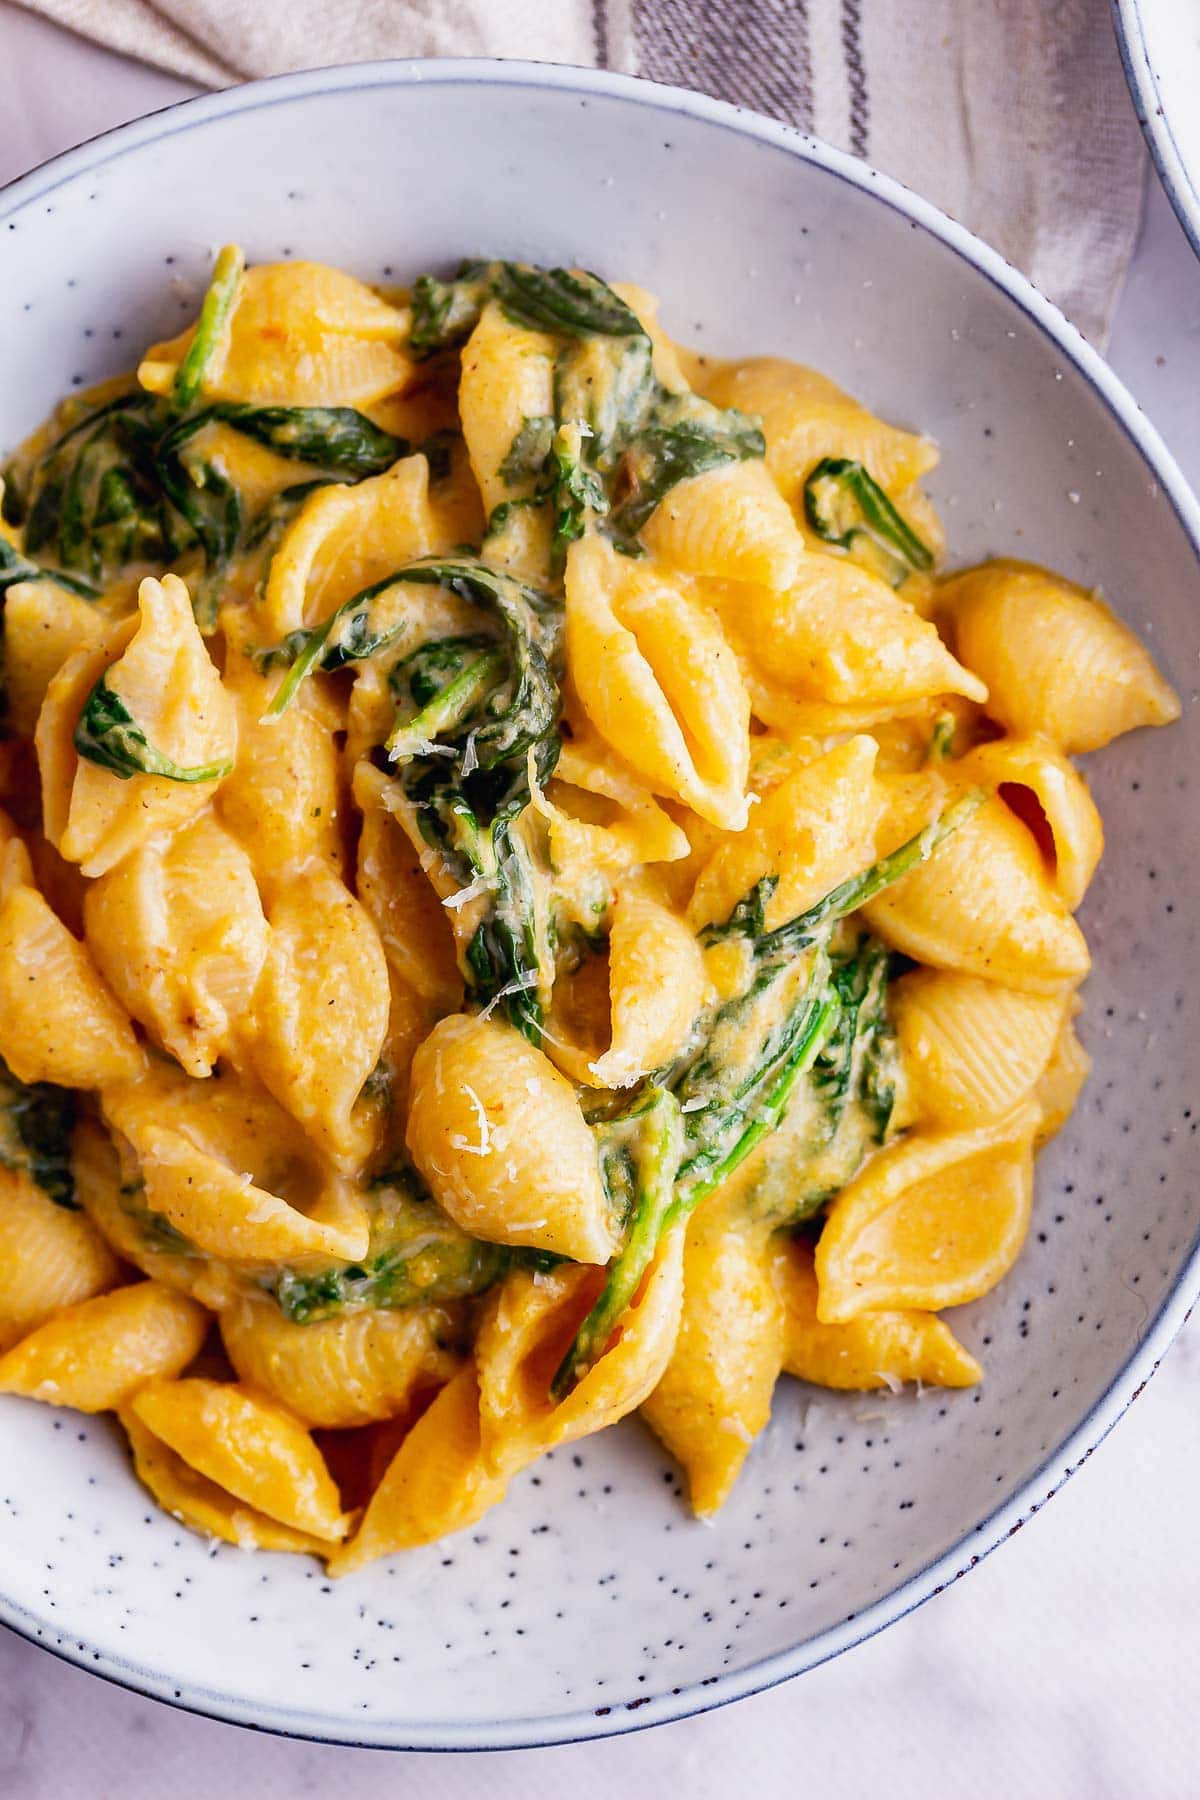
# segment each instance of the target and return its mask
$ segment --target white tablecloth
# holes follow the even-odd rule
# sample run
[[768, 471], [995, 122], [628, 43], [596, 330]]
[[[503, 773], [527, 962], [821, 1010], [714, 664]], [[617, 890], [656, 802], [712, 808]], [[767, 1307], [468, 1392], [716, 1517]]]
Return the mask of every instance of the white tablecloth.
[[[5, 1800], [157, 1800], [176, 1792], [195, 1800], [283, 1800], [332, 1792], [341, 1800], [396, 1794], [455, 1800], [487, 1792], [490, 1800], [555, 1800], [563, 1792], [708, 1797], [910, 1800], [1192, 1800], [1200, 1788], [1200, 1562], [1195, 1553], [1196, 1494], [1200, 1493], [1200, 1325], [1193, 1322], [1133, 1411], [1047, 1510], [968, 1579], [855, 1652], [774, 1691], [704, 1717], [611, 1742], [483, 1757], [392, 1756], [268, 1739], [177, 1712], [103, 1684], [0, 1630], [0, 1795]], [[0, 2], [0, 182], [91, 134], [187, 94], [186, 85], [107, 55]], [[1113, 336], [1110, 356], [1196, 483], [1200, 478], [1200, 269], [1157, 188]]]

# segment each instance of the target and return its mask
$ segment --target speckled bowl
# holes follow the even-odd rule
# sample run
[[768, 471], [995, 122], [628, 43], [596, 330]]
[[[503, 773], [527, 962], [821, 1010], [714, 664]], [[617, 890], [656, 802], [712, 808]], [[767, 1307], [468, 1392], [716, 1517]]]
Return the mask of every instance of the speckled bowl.
[[[0, 1619], [70, 1659], [145, 1692], [232, 1720], [315, 1737], [387, 1746], [498, 1747], [615, 1733], [716, 1705], [800, 1672], [876, 1631], [959, 1576], [1028, 1519], [1115, 1422], [1170, 1342], [1200, 1279], [1194, 1168], [1196, 805], [1190, 787], [1200, 715], [1189, 703], [1180, 727], [1124, 740], [1090, 768], [1111, 841], [1084, 918], [1097, 957], [1083, 1029], [1096, 1069], [1076, 1119], [1040, 1163], [1035, 1223], [1021, 1263], [998, 1292], [954, 1320], [989, 1372], [977, 1392], [836, 1397], [787, 1382], [732, 1501], [711, 1528], [688, 1517], [675, 1468], [636, 1422], [544, 1459], [475, 1530], [331, 1585], [313, 1563], [208, 1547], [146, 1501], [109, 1426], [22, 1402], [0, 1401]], [[234, 237], [257, 259], [307, 254], [386, 280], [479, 251], [585, 264], [657, 290], [671, 331], [724, 353], [775, 351], [818, 364], [891, 418], [935, 433], [945, 454], [936, 485], [956, 559], [1000, 552], [1044, 560], [1104, 589], [1181, 684], [1194, 680], [1200, 643], [1200, 514], [1177, 469], [1126, 393], [1059, 315], [996, 255], [897, 185], [787, 129], [707, 100], [610, 76], [515, 64], [374, 65], [289, 78], [204, 98], [117, 131], [25, 178], [0, 197], [0, 443], [18, 439], [64, 390], [116, 370], [195, 307], [213, 246]]]

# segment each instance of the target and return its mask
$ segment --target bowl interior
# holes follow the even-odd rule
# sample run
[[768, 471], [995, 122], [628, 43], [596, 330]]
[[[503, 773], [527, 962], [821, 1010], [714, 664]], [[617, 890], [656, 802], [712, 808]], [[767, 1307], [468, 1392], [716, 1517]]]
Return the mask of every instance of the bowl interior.
[[[91, 1665], [208, 1710], [297, 1731], [385, 1743], [525, 1742], [649, 1722], [755, 1684], [754, 1667], [807, 1643], [814, 1659], [862, 1629], [862, 1615], [957, 1544], [962, 1565], [991, 1541], [986, 1521], [1036, 1474], [1040, 1501], [1059, 1447], [1117, 1381], [1170, 1292], [1193, 1242], [1190, 1061], [1195, 1045], [1194, 953], [1196, 708], [1171, 733], [1136, 735], [1090, 763], [1111, 846], [1083, 914], [1096, 962], [1081, 1030], [1096, 1067], [1075, 1121], [1040, 1162], [1034, 1229], [1021, 1263], [997, 1292], [953, 1321], [988, 1369], [977, 1392], [838, 1397], [782, 1382], [773, 1421], [715, 1527], [689, 1518], [673, 1466], [636, 1422], [545, 1459], [476, 1530], [332, 1585], [307, 1562], [209, 1548], [147, 1502], [106, 1424], [18, 1402], [0, 1402], [1, 1614]], [[208, 100], [131, 129], [0, 201], [0, 443], [15, 442], [64, 391], [128, 365], [151, 338], [176, 330], [197, 303], [214, 245], [236, 238], [254, 259], [309, 256], [390, 281], [479, 252], [583, 264], [658, 292], [669, 331], [722, 354], [774, 352], [818, 365], [893, 420], [931, 432], [944, 450], [935, 487], [958, 563], [996, 552], [1043, 560], [1104, 591], [1182, 684], [1198, 666], [1197, 556], [1167, 494], [1101, 393], [1018, 300], [877, 185], [779, 131], [750, 135], [731, 111], [592, 76], [428, 65], [317, 76]]]

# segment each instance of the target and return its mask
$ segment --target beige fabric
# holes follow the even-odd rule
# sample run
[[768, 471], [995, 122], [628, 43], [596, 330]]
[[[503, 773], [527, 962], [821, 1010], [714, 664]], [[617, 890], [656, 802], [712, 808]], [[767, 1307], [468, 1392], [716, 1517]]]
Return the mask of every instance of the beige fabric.
[[1098, 0], [488, 0], [22, 0], [30, 9], [124, 53], [209, 85], [321, 65], [382, 57], [497, 56], [605, 66], [698, 89], [785, 119], [871, 161], [944, 208], [1015, 262], [1097, 342], [1104, 340], [1136, 236], [1142, 184], [1142, 144], [1105, 5]]

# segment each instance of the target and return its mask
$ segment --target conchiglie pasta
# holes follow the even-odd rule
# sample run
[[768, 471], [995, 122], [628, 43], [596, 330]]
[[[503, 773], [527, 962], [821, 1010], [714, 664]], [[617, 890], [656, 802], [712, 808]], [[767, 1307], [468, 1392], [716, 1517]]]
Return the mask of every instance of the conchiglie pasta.
[[193, 1469], [230, 1494], [283, 1525], [327, 1543], [339, 1541], [349, 1528], [335, 1485], [309, 1432], [285, 1409], [234, 1384], [194, 1377], [179, 1381], [151, 1381], [134, 1396], [130, 1409], [140, 1423]]
[[1003, 1119], [968, 1132], [910, 1136], [880, 1153], [833, 1201], [816, 1250], [820, 1322], [837, 1325], [867, 1312], [905, 1308], [932, 1310], [977, 1299], [996, 1285], [1017, 1258], [1028, 1228], [1033, 1192], [1032, 1146], [1041, 1113], [1036, 1103], [1027, 1103]]
[[468, 1527], [505, 1496], [510, 1476], [492, 1467], [482, 1455], [478, 1370], [472, 1358], [443, 1389], [405, 1437], [369, 1503], [355, 1535], [328, 1563], [328, 1572], [337, 1578], [385, 1555], [436, 1540]]
[[550, 1390], [554, 1373], [597, 1289], [597, 1276], [584, 1269], [563, 1267], [540, 1277], [519, 1271], [507, 1279], [484, 1313], [472, 1361], [445, 1387], [405, 1439], [370, 1502], [355, 1537], [329, 1563], [330, 1574], [343, 1575], [380, 1556], [464, 1529], [502, 1498], [513, 1475], [548, 1450], [602, 1429], [636, 1409], [660, 1381], [678, 1330], [682, 1295], [682, 1233], [675, 1231], [664, 1241], [618, 1336], [570, 1395], [557, 1403]]
[[641, 864], [679, 861], [689, 853], [688, 837], [629, 768], [603, 744], [586, 721], [572, 720], [572, 738], [563, 745], [553, 777], [544, 790], [535, 787], [532, 803], [546, 823], [556, 888], [564, 904], [579, 922], [591, 922], [609, 906], [613, 881]]
[[368, 1247], [368, 1218], [350, 1184], [330, 1172], [285, 1112], [255, 1084], [229, 1074], [206, 1082], [193, 1081], [153, 1068], [140, 1082], [103, 1091], [103, 1110], [110, 1129], [127, 1140], [140, 1166], [148, 1209], [162, 1216], [189, 1244], [211, 1256], [254, 1268], [308, 1256], [356, 1260]]
[[0, 1391], [90, 1413], [114, 1409], [151, 1378], [177, 1375], [200, 1352], [209, 1319], [203, 1308], [184, 1295], [150, 1280], [92, 1297], [57, 1312], [0, 1357]]
[[73, 937], [35, 888], [17, 882], [0, 901], [0, 1054], [20, 1080], [28, 1082], [49, 1081], [65, 1087], [90, 1088], [135, 1077], [144, 1059], [128, 1017], [99, 974], [85, 946]]
[[287, 1321], [271, 1299], [246, 1296], [220, 1314], [221, 1333], [229, 1358], [242, 1383], [282, 1404], [301, 1421], [313, 1427], [347, 1428], [393, 1417], [406, 1411], [419, 1391], [439, 1388], [454, 1374], [459, 1360], [451, 1347], [460, 1326], [449, 1309], [434, 1305], [417, 1305], [398, 1310], [370, 1309], [300, 1325]]
[[[1084, 977], [1091, 963], [1083, 935], [1052, 886], [1033, 837], [1001, 801], [990, 797], [956, 830], [937, 855], [898, 880], [863, 908], [865, 920], [892, 946], [927, 964], [974, 974], [1029, 993], [1052, 994]], [[921, 777], [893, 777], [888, 784], [889, 808], [880, 836], [881, 851], [905, 840], [927, 821], [929, 787]]]
[[936, 1127], [966, 1129], [1003, 1116], [1038, 1088], [1068, 1014], [1069, 992], [1045, 995], [1018, 992], [969, 974], [923, 968], [906, 975], [891, 988], [889, 1002], [914, 1103], [920, 1118]]
[[[553, 417], [555, 340], [544, 333], [519, 326], [508, 320], [497, 301], [487, 303], [462, 355], [459, 409], [471, 467], [488, 518], [503, 503], [530, 497], [532, 479], [511, 479], [501, 470], [526, 420]], [[544, 580], [549, 564], [551, 518], [545, 505], [513, 507], [503, 533], [492, 541], [498, 558], [531, 580]]]
[[588, 1263], [604, 1263], [616, 1247], [615, 1231], [601, 1177], [595, 1145], [570, 1085], [548, 1060], [511, 1026], [492, 1019], [454, 1015], [437, 1024], [414, 1058], [407, 1141], [414, 1161], [445, 1211], [466, 1230], [491, 1242], [529, 1245]]
[[250, 861], [235, 839], [208, 814], [136, 851], [89, 887], [84, 904], [88, 947], [123, 1004], [191, 1076], [208, 1076], [219, 1056], [230, 1054], [238, 1033], [248, 1021], [252, 999], [267, 952], [268, 931]]
[[278, 890], [268, 905], [269, 945], [255, 1001], [254, 1033], [248, 1052], [259, 1079], [340, 1167], [361, 1164], [374, 1144], [375, 1125], [369, 1110], [355, 1109], [363, 1086], [378, 1062], [386, 1038], [390, 1001], [387, 965], [378, 934], [364, 907], [333, 874], [315, 862]]
[[261, 885], [267, 890], [294, 869], [314, 859], [341, 874], [344, 855], [342, 832], [343, 798], [334, 733], [341, 721], [311, 684], [306, 684], [287, 714], [286, 727], [264, 715], [281, 677], [260, 674], [246, 655], [231, 647], [227, 653], [224, 680], [235, 710], [239, 753], [234, 769], [221, 785], [215, 807], [222, 822], [235, 834], [250, 857]]
[[88, 1217], [56, 1204], [27, 1174], [0, 1166], [0, 1354], [55, 1311], [84, 1301], [112, 1286], [118, 1278], [118, 1262]]
[[115, 1255], [156, 1282], [191, 1296], [212, 1310], [230, 1303], [238, 1282], [231, 1268], [207, 1257], [172, 1231], [167, 1220], [144, 1205], [144, 1191], [135, 1173], [132, 1149], [128, 1150], [128, 1167], [123, 1168], [110, 1134], [99, 1122], [85, 1117], [75, 1128], [72, 1150], [72, 1167], [76, 1196], [91, 1225]]
[[985, 683], [952, 656], [934, 627], [880, 579], [846, 559], [813, 552], [805, 557], [793, 586], [786, 593], [749, 585], [728, 589], [719, 600], [721, 613], [766, 685], [794, 702], [860, 709], [907, 707], [936, 694], [951, 693], [981, 702], [988, 697]]
[[27, 737], [33, 734], [49, 683], [71, 656], [80, 650], [99, 646], [110, 623], [96, 605], [49, 581], [18, 582], [7, 589], [4, 607], [4, 666], [8, 721], [12, 729]]
[[[412, 366], [404, 348], [409, 316], [345, 272], [305, 261], [262, 264], [247, 271], [225, 337], [205, 372], [204, 394], [211, 399], [268, 404], [366, 407], [406, 387]], [[167, 393], [194, 334], [191, 328], [176, 339], [150, 347], [138, 371], [143, 386], [156, 393]]]
[[821, 372], [778, 358], [761, 358], [725, 366], [704, 387], [705, 394], [719, 405], [736, 408], [760, 419], [767, 443], [766, 464], [787, 500], [798, 505], [804, 480], [818, 460], [830, 456], [860, 461], [883, 488], [895, 496], [935, 467], [939, 454], [930, 439], [903, 431], [878, 419]]
[[745, 787], [749, 761], [749, 701], [735, 658], [713, 618], [687, 592], [682, 582], [629, 563], [595, 536], [571, 546], [566, 575], [567, 648], [582, 705], [596, 729], [655, 791], [678, 797], [705, 818], [727, 829], [740, 830], [746, 819]]
[[318, 624], [343, 602], [428, 551], [449, 546], [439, 543], [429, 504], [429, 469], [425, 456], [415, 455], [398, 461], [384, 473], [351, 486], [330, 484], [309, 495], [272, 556], [263, 609], [271, 632], [281, 637], [296, 628]]
[[1049, 864], [1052, 882], [1068, 908], [1074, 910], [1083, 898], [1104, 848], [1101, 818], [1082, 777], [1066, 757], [1047, 740], [1004, 738], [977, 746], [957, 763], [956, 778], [991, 788], [1035, 832]]
[[764, 908], [764, 923], [769, 930], [798, 915], [845, 879], [870, 865], [873, 859], [876, 829], [883, 803], [873, 775], [877, 747], [870, 737], [858, 736], [794, 770], [753, 809], [746, 831], [723, 839], [698, 874], [687, 914], [694, 929], [726, 920], [741, 900], [766, 876], [776, 881]]
[[997, 561], [955, 578], [941, 590], [939, 602], [963, 661], [986, 682], [989, 692], [988, 711], [1007, 729], [1022, 736], [1043, 735], [1069, 753], [1096, 750], [1124, 732], [1141, 726], [1166, 724], [1180, 716], [1179, 700], [1134, 635], [1098, 597], [1047, 571], [1019, 562]]
[[119, 1409], [119, 1418], [127, 1436], [137, 1477], [164, 1510], [199, 1534], [246, 1549], [321, 1554], [328, 1548], [325, 1540], [284, 1525], [247, 1505], [194, 1469], [148, 1429], [128, 1404]]
[[1045, 1142], [1059, 1131], [1070, 1116], [1090, 1073], [1091, 1058], [1079, 1039], [1072, 1020], [1069, 1016], [1064, 1021], [1048, 1062], [1035, 1089], [1035, 1098], [1043, 1113], [1038, 1135], [1039, 1144]]
[[747, 1226], [718, 1207], [712, 1216], [703, 1210], [688, 1229], [683, 1268], [684, 1300], [679, 1332], [664, 1375], [642, 1406], [643, 1417], [687, 1472], [693, 1510], [707, 1516], [724, 1505], [754, 1440], [768, 1422], [773, 1390], [783, 1361], [784, 1315], [774, 1271], [775, 1251], [766, 1227]]
[[659, 504], [641, 533], [652, 553], [691, 575], [762, 584], [774, 590], [787, 590], [795, 578], [804, 550], [803, 541], [789, 509], [761, 461], [743, 459], [677, 483]]
[[906, 1310], [864, 1312], [840, 1324], [823, 1323], [818, 1316], [818, 1288], [811, 1246], [802, 1240], [780, 1240], [776, 1248], [776, 1279], [781, 1291], [784, 1313], [782, 1357], [784, 1372], [815, 1385], [842, 1390], [877, 1390], [912, 1380], [927, 1386], [958, 1388], [978, 1383], [983, 1373], [976, 1359], [961, 1345], [944, 1322], [929, 1312]]
[[630, 887], [618, 893], [609, 942], [609, 979], [612, 1030], [609, 1047], [593, 1066], [590, 1074], [601, 1086], [622, 1087], [670, 1061], [682, 1047], [705, 998], [707, 983], [702, 953], [689, 927], [653, 896]]
[[377, 928], [388, 964], [398, 977], [442, 1011], [455, 1009], [463, 991], [451, 925], [412, 844], [387, 803], [391, 785], [386, 775], [364, 760], [354, 770], [353, 795], [362, 817], [357, 857], [357, 894]]
[[[160, 582], [149, 578], [140, 584], [138, 626], [127, 647], [104, 672], [104, 678], [154, 748], [185, 769], [232, 767], [236, 751], [234, 712], [194, 621], [187, 588], [170, 574]], [[67, 860], [78, 863], [86, 877], [99, 876], [156, 833], [182, 825], [207, 805], [221, 777], [188, 782], [142, 773], [123, 778], [108, 768], [78, 757], [60, 832], [56, 833], [47, 815], [47, 834]], [[39, 753], [51, 731], [74, 728], [75, 718], [57, 723], [55, 703], [64, 680], [71, 692], [74, 658], [49, 686], [38, 729]]]

